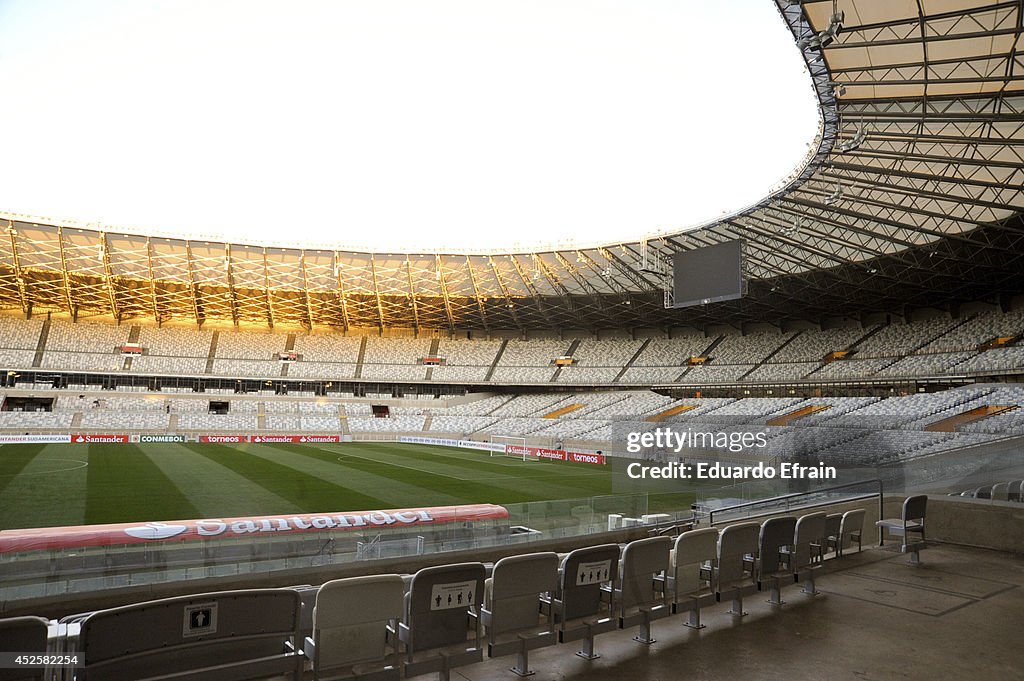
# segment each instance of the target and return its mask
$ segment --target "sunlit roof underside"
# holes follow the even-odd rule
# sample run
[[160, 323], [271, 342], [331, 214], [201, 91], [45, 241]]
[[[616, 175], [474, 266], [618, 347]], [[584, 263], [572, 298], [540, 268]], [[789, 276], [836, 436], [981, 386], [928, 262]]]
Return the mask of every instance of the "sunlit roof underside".
[[[1019, 216], [1024, 205], [1024, 87], [1020, 3], [921, 2], [885, 2], [839, 0], [846, 19], [838, 38], [822, 52], [803, 50], [825, 114], [821, 151], [794, 186], [764, 199], [759, 207], [694, 232], [642, 242], [610, 243], [604, 247], [493, 255], [399, 254], [277, 249], [101, 233], [15, 219], [11, 237], [0, 250], [0, 300], [12, 308], [59, 309], [116, 316], [338, 326], [348, 328], [602, 328], [846, 314], [1024, 290], [1024, 224]], [[744, 240], [751, 293], [742, 301], [673, 313], [663, 310], [664, 278], [652, 272], [673, 251], [736, 238]], [[797, 7], [778, 1], [797, 42], [826, 29], [833, 2], [809, 2]], [[858, 147], [848, 148], [859, 127], [866, 133]], [[837, 98], [831, 81], [845, 86]]]

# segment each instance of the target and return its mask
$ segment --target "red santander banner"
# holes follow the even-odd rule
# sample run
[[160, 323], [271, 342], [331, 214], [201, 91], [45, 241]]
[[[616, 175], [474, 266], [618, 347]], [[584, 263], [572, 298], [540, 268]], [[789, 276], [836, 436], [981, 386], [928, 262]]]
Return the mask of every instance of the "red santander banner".
[[254, 435], [247, 440], [254, 443], [336, 443], [341, 442], [341, 435]]
[[519, 456], [525, 455], [537, 458], [593, 464], [605, 464], [605, 458], [602, 454], [590, 453], [569, 452], [564, 450], [559, 450], [524, 446], [520, 445], [506, 445], [506, 453], [509, 454]]
[[506, 507], [490, 504], [466, 505], [333, 513], [249, 517], [60, 527], [0, 531], [0, 553], [178, 541], [187, 541], [349, 530], [395, 528], [489, 520], [506, 520], [510, 517]]
[[129, 436], [126, 434], [73, 434], [71, 437], [71, 443], [129, 443]]

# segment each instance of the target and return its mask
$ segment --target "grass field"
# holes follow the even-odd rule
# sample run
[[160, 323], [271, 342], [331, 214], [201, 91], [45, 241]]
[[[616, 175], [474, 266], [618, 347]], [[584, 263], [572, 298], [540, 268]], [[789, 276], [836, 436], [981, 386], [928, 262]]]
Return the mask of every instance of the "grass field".
[[423, 445], [363, 442], [339, 444], [89, 444], [5, 445], [0, 448], [0, 529], [159, 520], [174, 520], [304, 512], [326, 512], [472, 503], [504, 504], [608, 495], [612, 492], [611, 467], [543, 461], [527, 463], [517, 459], [489, 456], [484, 452]]

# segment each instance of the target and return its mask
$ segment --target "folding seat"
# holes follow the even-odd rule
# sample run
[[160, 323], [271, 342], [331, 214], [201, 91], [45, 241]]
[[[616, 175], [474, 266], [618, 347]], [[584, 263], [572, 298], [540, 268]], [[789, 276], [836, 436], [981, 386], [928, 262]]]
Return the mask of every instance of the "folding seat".
[[758, 544], [761, 527], [756, 521], [727, 526], [722, 530], [718, 540], [717, 563], [714, 573], [714, 582], [716, 599], [719, 603], [726, 599], [732, 599], [732, 606], [729, 613], [738, 617], [746, 615], [742, 608], [742, 597], [756, 593], [757, 589], [755, 574], [754, 557], [758, 550]]
[[448, 681], [452, 668], [483, 661], [480, 610], [486, 572], [483, 563], [471, 562], [425, 568], [420, 570], [411, 578], [405, 598], [404, 614], [395, 631], [406, 650], [405, 675], [409, 677], [437, 671], [442, 681]]
[[599, 657], [594, 650], [594, 635], [617, 629], [617, 622], [612, 616], [614, 609], [614, 596], [619, 577], [617, 568], [619, 557], [619, 547], [615, 543], [577, 549], [567, 554], [560, 565], [558, 588], [550, 603], [558, 628], [560, 643], [584, 639], [584, 648], [575, 654], [586, 659], [595, 659]]
[[315, 605], [312, 612], [312, 636], [305, 638], [304, 653], [311, 662], [314, 680], [351, 678], [363, 681], [395, 681], [399, 678], [398, 651], [387, 643], [388, 625], [401, 618], [404, 607], [404, 582], [400, 576], [391, 574], [357, 577], [330, 581], [322, 585], [316, 593]]
[[862, 540], [863, 526], [865, 515], [865, 509], [854, 509], [843, 514], [836, 540], [835, 548], [837, 555], [841, 557], [846, 549], [852, 547], [853, 542], [856, 541], [859, 553], [862, 549]]
[[836, 557], [841, 556], [840, 539], [843, 513], [834, 513], [826, 515], [825, 532], [825, 544], [823, 548], [823, 553], [834, 552]]
[[[927, 547], [925, 541], [925, 519], [927, 504], [927, 495], [918, 495], [909, 497], [904, 501], [901, 512], [901, 517], [897, 519], [885, 519], [877, 521], [876, 525], [884, 535], [886, 531], [893, 536], [902, 537], [901, 552], [906, 553], [911, 553], [911, 564], [920, 564], [920, 558], [919, 551]], [[910, 534], [920, 535], [920, 541], [910, 543]]]
[[796, 523], [796, 518], [791, 516], [768, 518], [760, 526], [757, 551], [756, 569], [757, 589], [763, 591], [767, 585], [770, 590], [770, 597], [768, 602], [774, 605], [782, 605], [781, 588], [785, 582], [793, 582], [793, 573], [791, 564]]
[[633, 639], [646, 645], [654, 642], [650, 629], [651, 621], [671, 614], [671, 608], [664, 589], [656, 588], [656, 584], [663, 584], [665, 575], [669, 567], [669, 555], [672, 544], [671, 537], [663, 536], [631, 541], [624, 549], [619, 567], [620, 577], [620, 587], [614, 591], [615, 611], [618, 617], [618, 626], [622, 629], [639, 625], [641, 631]]
[[[39, 654], [47, 654], [48, 646], [48, 621], [42, 618], [25, 616], [12, 618], [0, 619], [0, 650], [7, 652], [15, 652]], [[46, 669], [42, 667], [31, 669], [4, 668], [0, 667], [0, 681], [42, 681], [45, 677]]]
[[805, 581], [803, 593], [811, 595], [817, 594], [814, 581], [816, 573], [821, 569], [823, 546], [825, 542], [826, 521], [827, 515], [822, 512], [801, 516], [796, 523], [793, 544], [793, 554], [789, 565], [796, 582]]
[[671, 596], [672, 613], [689, 612], [689, 617], [686, 626], [699, 629], [704, 627], [700, 621], [701, 608], [713, 604], [715, 600], [715, 595], [712, 585], [712, 575], [717, 562], [718, 528], [703, 528], [682, 533], [676, 539], [674, 548], [670, 553], [670, 566], [666, 578], [666, 590]]
[[488, 655], [493, 658], [511, 654], [517, 654], [516, 664], [511, 670], [519, 676], [530, 675], [528, 654], [530, 650], [552, 645], [557, 642], [553, 608], [546, 608], [546, 616], [541, 616], [541, 598], [555, 592], [558, 585], [558, 554], [551, 552], [504, 557], [495, 564], [491, 578], [486, 580], [484, 602], [481, 612], [482, 623], [486, 628], [488, 639]]

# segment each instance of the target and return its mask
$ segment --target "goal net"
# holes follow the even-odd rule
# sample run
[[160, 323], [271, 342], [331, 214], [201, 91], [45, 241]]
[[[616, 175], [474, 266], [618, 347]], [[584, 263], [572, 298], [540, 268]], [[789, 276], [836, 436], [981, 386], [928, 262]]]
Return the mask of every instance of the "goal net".
[[501, 456], [519, 459], [523, 461], [528, 461], [534, 459], [528, 455], [525, 437], [493, 435], [490, 435], [490, 441], [495, 444], [500, 444], [504, 445], [504, 451], [490, 451], [492, 457]]

